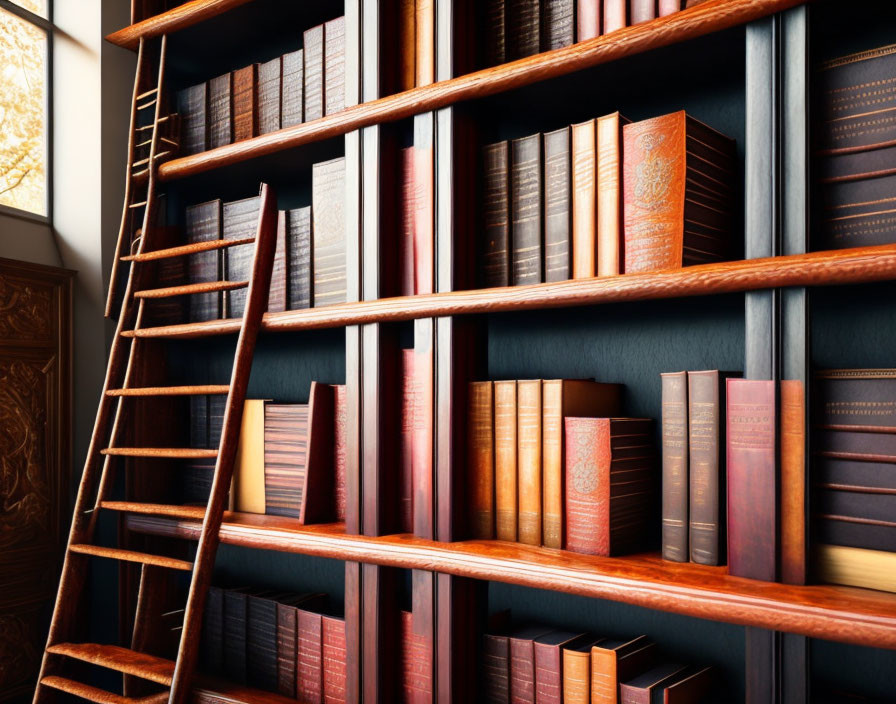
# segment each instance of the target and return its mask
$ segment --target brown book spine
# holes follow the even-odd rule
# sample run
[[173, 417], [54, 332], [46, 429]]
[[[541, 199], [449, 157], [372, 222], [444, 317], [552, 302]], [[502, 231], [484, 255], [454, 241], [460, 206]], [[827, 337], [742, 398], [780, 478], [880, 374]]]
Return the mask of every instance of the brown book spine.
[[806, 583], [807, 570], [806, 559], [806, 514], [805, 419], [805, 395], [802, 382], [798, 380], [781, 380], [780, 387], [781, 427], [780, 434], [781, 474], [781, 578], [784, 583], [801, 585]]
[[657, 0], [630, 0], [631, 4], [630, 13], [631, 25], [634, 25], [655, 19], [657, 16]]
[[304, 119], [304, 52], [302, 49], [282, 55], [282, 64], [281, 109], [281, 127], [288, 127], [302, 123]]
[[505, 0], [486, 0], [486, 15], [485, 19], [487, 28], [485, 43], [486, 67], [501, 65], [507, 61], [506, 46], [506, 29], [507, 29]]
[[508, 62], [537, 54], [540, 49], [540, 33], [539, 0], [505, 0], [507, 7], [506, 51]]
[[331, 115], [342, 111], [345, 107], [345, 17], [339, 17], [324, 24], [324, 83], [325, 115]]
[[322, 624], [322, 616], [318, 613], [298, 608], [297, 615], [298, 642], [297, 647], [297, 687], [296, 698], [309, 704], [322, 704], [324, 691], [323, 682], [323, 660], [322, 645], [323, 641]]
[[567, 281], [571, 277], [572, 257], [571, 236], [572, 218], [571, 169], [570, 128], [566, 127], [544, 135], [544, 156], [545, 168], [544, 198], [545, 282]]
[[414, 88], [416, 83], [416, 5], [415, 0], [399, 0], [398, 18], [400, 30], [399, 35], [400, 46], [398, 51], [399, 67], [399, 92]]
[[546, 51], [569, 46], [575, 43], [575, 8], [576, 0], [542, 0], [542, 7], [541, 50]]
[[208, 83], [202, 83], [183, 89], [177, 93], [177, 108], [182, 120], [181, 137], [181, 148], [184, 154], [196, 154], [205, 151], [208, 147]]
[[583, 123], [572, 125], [572, 224], [573, 278], [590, 278], [596, 274], [597, 251], [596, 224], [597, 213], [596, 172], [597, 163], [596, 152], [596, 127], [594, 119]]
[[236, 142], [248, 139], [258, 135], [258, 64], [252, 64], [233, 72], [233, 119], [234, 141]]
[[816, 379], [816, 408], [815, 423], [824, 429], [892, 433], [896, 432], [896, 369], [840, 369], [818, 372]]
[[279, 404], [267, 403], [264, 408], [264, 452], [265, 508], [266, 514], [299, 518], [303, 499], [303, 490], [308, 458], [308, 406], [304, 404]]
[[511, 245], [510, 210], [510, 150], [509, 141], [505, 140], [494, 144], [486, 145], [483, 149], [484, 172], [483, 197], [483, 209], [484, 229], [482, 259], [482, 287], [501, 287], [510, 285], [510, 258], [509, 254]]
[[495, 487], [496, 509], [496, 535], [499, 540], [516, 541], [518, 537], [518, 477], [517, 406], [517, 381], [496, 381], [494, 385], [495, 403]]
[[596, 120], [597, 170], [597, 261], [596, 272], [598, 276], [608, 276], [622, 273], [624, 269], [623, 259], [622, 224], [622, 126], [630, 121], [617, 112]]
[[517, 431], [518, 453], [518, 536], [519, 542], [532, 545], [542, 545], [542, 385], [541, 380], [522, 380], [517, 382]]
[[483, 638], [483, 662], [482, 669], [484, 701], [488, 704], [510, 704], [510, 666], [509, 639], [505, 636], [486, 634]]
[[564, 519], [563, 512], [564, 500], [563, 473], [564, 447], [563, 438], [564, 434], [563, 403], [564, 398], [563, 380], [545, 380], [542, 387], [542, 405], [543, 417], [542, 422], [543, 524], [543, 546], [560, 549], [564, 544]]
[[[187, 207], [185, 213], [185, 227], [187, 243], [193, 243], [217, 240], [222, 237], [222, 205], [220, 199]], [[222, 258], [220, 250], [194, 254], [189, 257], [187, 275], [189, 283], [212, 282], [220, 280], [222, 273]], [[188, 304], [190, 321], [203, 321], [214, 320], [222, 317], [222, 299], [220, 291], [190, 295]]]
[[468, 464], [469, 494], [471, 498], [471, 536], [477, 539], [495, 539], [495, 518], [494, 499], [495, 477], [494, 448], [494, 399], [493, 384], [490, 380], [470, 383], [468, 423]]
[[414, 150], [412, 146], [401, 150], [401, 211], [399, 249], [401, 280], [400, 295], [412, 295], [416, 294], [415, 275], [415, 203], [416, 191], [414, 179]]
[[277, 604], [277, 690], [280, 694], [291, 697], [296, 697], [297, 659], [297, 611], [294, 606], [286, 604]]
[[345, 158], [341, 157], [327, 162], [314, 164], [312, 170], [312, 209], [313, 295], [314, 307], [345, 302], [346, 292], [346, 247], [344, 214], [345, 198]]
[[603, 34], [607, 34], [627, 26], [627, 0], [603, 0]]
[[682, 9], [682, 0], [658, 0], [658, 16], [663, 17], [679, 11]]
[[278, 57], [270, 61], [262, 63], [258, 66], [258, 134], [265, 134], [279, 130], [281, 126], [281, 89], [283, 77], [283, 68], [282, 57]]
[[577, 0], [576, 13], [576, 41], [582, 41], [598, 37], [601, 33], [601, 0]]
[[346, 385], [335, 385], [334, 390], [334, 498], [336, 520], [344, 523], [346, 514], [346, 466], [347, 462], [346, 437]]
[[435, 9], [433, 0], [416, 0], [416, 20], [415, 24], [416, 40], [416, 85], [421, 87], [435, 82]]
[[771, 381], [727, 379], [728, 558], [730, 575], [775, 582], [777, 553], [777, 505], [775, 384]]
[[402, 354], [402, 389], [401, 412], [400, 473], [400, 527], [403, 533], [414, 533], [413, 504], [414, 478], [413, 472], [414, 453], [414, 430], [415, 426], [414, 417], [415, 404], [414, 349], [403, 349]]
[[518, 285], [541, 283], [543, 279], [543, 237], [542, 202], [543, 182], [541, 133], [512, 141], [511, 146], [511, 193], [512, 251], [511, 284]]
[[689, 461], [688, 438], [688, 387], [687, 372], [662, 373], [662, 554], [664, 559], [679, 562], [689, 561], [688, 532], [689, 482], [688, 465]]
[[287, 211], [280, 211], [278, 217], [275, 252], [270, 283], [268, 301], [268, 312], [281, 312], [288, 309], [288, 299], [287, 284], [288, 280], [287, 267]]
[[232, 95], [233, 89], [231, 72], [209, 80], [208, 96], [209, 104], [209, 148], [211, 149], [229, 144], [233, 141], [233, 126]]
[[304, 80], [304, 121], [309, 121], [324, 117], [324, 29], [323, 24], [305, 31], [303, 36]]
[[345, 622], [343, 618], [332, 616], [323, 616], [322, 621], [322, 660], [324, 704], [346, 704], [346, 643]]
[[591, 659], [590, 652], [563, 649], [563, 704], [590, 704], [590, 669]]

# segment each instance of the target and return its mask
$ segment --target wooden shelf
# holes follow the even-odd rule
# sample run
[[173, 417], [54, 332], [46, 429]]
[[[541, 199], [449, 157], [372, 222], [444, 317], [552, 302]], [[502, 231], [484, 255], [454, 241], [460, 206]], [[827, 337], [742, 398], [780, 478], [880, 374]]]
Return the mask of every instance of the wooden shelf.
[[[158, 168], [160, 181], [177, 179], [344, 134], [362, 127], [400, 120], [467, 100], [486, 97], [744, 24], [804, 3], [807, 0], [708, 0], [699, 5], [656, 20], [625, 28], [594, 39], [443, 81], [347, 108], [339, 113], [197, 154], [169, 160]], [[244, 3], [249, 0], [195, 0], [177, 8], [107, 36], [108, 41], [129, 48], [136, 48], [141, 37], [154, 37], [190, 26]]]
[[[403, 297], [265, 314], [262, 329], [271, 332], [328, 328], [377, 322], [396, 322], [429, 317], [468, 314], [478, 314], [722, 294], [783, 287], [865, 283], [896, 279], [896, 245], [885, 245], [693, 266], [675, 270], [513, 287]], [[237, 318], [142, 329], [137, 332], [125, 331], [123, 335], [153, 338], [190, 338], [239, 332], [240, 322]]]
[[[801, 634], [806, 636], [896, 650], [896, 594], [827, 585], [801, 587], [756, 581], [729, 576], [724, 568], [665, 562], [655, 553], [619, 558], [600, 558], [500, 541], [469, 541], [445, 544], [401, 534], [376, 538], [347, 535], [342, 524], [301, 526], [294, 520], [271, 516], [226, 512], [220, 533], [222, 543], [411, 569], [430, 570], [477, 579], [490, 580], [608, 600], [700, 618]], [[127, 516], [127, 527], [140, 533], [196, 539], [202, 523], [146, 516]]]

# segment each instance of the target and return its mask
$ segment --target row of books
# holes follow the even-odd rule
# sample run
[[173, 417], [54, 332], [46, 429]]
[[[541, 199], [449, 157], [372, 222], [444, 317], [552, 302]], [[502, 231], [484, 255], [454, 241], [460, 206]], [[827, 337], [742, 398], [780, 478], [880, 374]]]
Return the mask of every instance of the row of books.
[[328, 613], [326, 594], [300, 594], [248, 588], [223, 589], [215, 586], [209, 588], [204, 611], [200, 647], [200, 667], [209, 674], [222, 677], [230, 681], [295, 698], [304, 703], [346, 702], [346, 638], [344, 617]]
[[495, 704], [554, 702], [568, 704], [642, 704], [655, 701], [670, 704], [698, 704], [713, 692], [715, 673], [711, 667], [687, 666], [664, 658], [656, 645], [645, 636], [619, 639], [597, 637], [593, 634], [558, 630], [544, 625], [525, 625], [503, 633], [485, 635], [483, 646], [482, 688], [485, 701]]
[[529, 284], [677, 268], [693, 264], [724, 260], [730, 253], [736, 165], [735, 142], [681, 111], [633, 123], [617, 112], [552, 132], [486, 145], [483, 151], [480, 285], [485, 287]]
[[305, 31], [303, 35], [303, 48], [262, 63], [255, 63], [177, 92], [177, 109], [182, 121], [181, 148], [186, 154], [193, 154], [275, 131], [342, 111], [345, 106], [345, 17], [340, 17]]

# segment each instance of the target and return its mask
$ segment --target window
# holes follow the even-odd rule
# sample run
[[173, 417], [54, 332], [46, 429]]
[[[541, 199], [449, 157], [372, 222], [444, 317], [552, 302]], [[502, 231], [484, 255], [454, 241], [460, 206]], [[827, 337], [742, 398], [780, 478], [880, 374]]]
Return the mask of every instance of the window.
[[44, 217], [48, 215], [49, 157], [48, 140], [49, 86], [49, 66], [50, 0], [0, 0], [0, 206]]

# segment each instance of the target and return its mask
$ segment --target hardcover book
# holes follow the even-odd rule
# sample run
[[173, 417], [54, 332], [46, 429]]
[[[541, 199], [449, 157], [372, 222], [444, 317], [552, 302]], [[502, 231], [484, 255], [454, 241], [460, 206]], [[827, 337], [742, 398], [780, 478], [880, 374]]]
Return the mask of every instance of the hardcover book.
[[296, 697], [297, 687], [296, 683], [297, 669], [297, 644], [298, 640], [297, 619], [297, 610], [293, 605], [286, 603], [276, 603], [276, 627], [277, 639], [276, 643], [277, 655], [277, 692], [285, 696]]
[[534, 640], [550, 632], [549, 628], [534, 625], [521, 627], [512, 632], [509, 637], [510, 669], [510, 688], [511, 702], [518, 704], [535, 703], [535, 677]]
[[[257, 196], [223, 204], [222, 235], [224, 240], [237, 240], [256, 237], [259, 221], [260, 197]], [[252, 265], [255, 252], [255, 243], [250, 243], [229, 247], [224, 251], [224, 280], [231, 282], [248, 282], [251, 277]], [[224, 292], [223, 299], [224, 316], [230, 318], [243, 318], [248, 289], [245, 287]]]
[[572, 242], [571, 144], [570, 127], [544, 134], [544, 235], [545, 247], [544, 262], [546, 283], [571, 279], [572, 267]]
[[631, 26], [655, 19], [657, 15], [657, 0], [631, 0], [631, 8], [630, 12]]
[[415, 378], [414, 373], [415, 353], [414, 349], [402, 349], [401, 354], [402, 383], [401, 414], [400, 462], [400, 529], [406, 533], [414, 533], [413, 495], [414, 491], [414, 434], [415, 422], [414, 418], [415, 404]]
[[501, 287], [510, 285], [510, 264], [511, 232], [510, 207], [510, 150], [509, 141], [505, 140], [494, 144], [486, 145], [483, 149], [484, 172], [483, 177], [483, 210], [484, 228], [481, 257], [482, 265], [482, 287]]
[[892, 592], [896, 593], [896, 553], [889, 551], [872, 550], [836, 545], [818, 544], [815, 550], [814, 563], [818, 578], [823, 582]]
[[324, 700], [325, 704], [346, 704], [346, 645], [345, 622], [344, 618], [333, 616], [323, 616], [322, 621], [322, 660]]
[[896, 433], [896, 369], [838, 369], [821, 371], [816, 376], [818, 406], [817, 411], [817, 424], [828, 430], [842, 430]]
[[414, 176], [414, 166], [415, 156], [413, 147], [408, 147], [401, 150], [401, 212], [399, 245], [400, 289], [399, 294], [405, 296], [414, 295], [416, 291], [415, 222], [416, 206], [415, 199], [417, 194]]
[[687, 372], [661, 373], [662, 383], [662, 555], [664, 559], [679, 562], [688, 562], [690, 555], [688, 541], [689, 519], [689, 480]]
[[562, 652], [563, 658], [563, 704], [591, 704], [590, 678], [591, 653], [593, 646], [601, 641], [599, 639], [587, 638], [582, 642], [565, 647]]
[[345, 197], [345, 158], [341, 157], [325, 162], [314, 164], [312, 168], [312, 205], [313, 299], [315, 307], [345, 302], [346, 298], [346, 232], [344, 215]]
[[495, 409], [495, 465], [496, 535], [499, 540], [516, 541], [518, 536], [518, 471], [517, 412], [517, 382], [512, 380], [494, 381]]
[[265, 408], [266, 400], [246, 399], [244, 406], [239, 441], [234, 465], [231, 495], [234, 510], [250, 513], [266, 514], [264, 438]]
[[278, 211], [275, 251], [269, 287], [268, 304], [267, 312], [282, 312], [288, 309], [287, 236], [287, 213], [283, 211]]
[[210, 80], [208, 90], [208, 108], [209, 134], [208, 145], [210, 149], [230, 144], [233, 140], [232, 95], [233, 88], [232, 83], [232, 76], [230, 72]]
[[533, 545], [542, 545], [543, 508], [542, 503], [542, 422], [543, 418], [542, 401], [542, 380], [519, 380], [517, 384], [517, 427], [518, 519], [518, 542]]
[[622, 142], [622, 127], [631, 121], [616, 112], [596, 120], [597, 183], [596, 190], [597, 213], [596, 220], [597, 242], [597, 255], [596, 272], [598, 276], [610, 276], [624, 272], [623, 254], [624, 248], [622, 233], [622, 167], [623, 163]]
[[177, 93], [177, 110], [181, 117], [181, 151], [187, 155], [200, 153], [208, 149], [208, 83], [203, 83], [183, 89]]
[[288, 284], [287, 288], [288, 304], [288, 309], [293, 310], [311, 308], [311, 287], [312, 283], [311, 260], [311, 206], [287, 211], [287, 266]]
[[493, 382], [489, 381], [471, 382], [469, 392], [469, 409], [467, 417], [468, 438], [467, 443], [469, 455], [467, 465], [471, 516], [470, 525], [471, 537], [478, 539], [495, 539], [495, 518], [494, 499], [495, 477], [494, 450], [494, 397]]
[[596, 120], [590, 120], [583, 123], [572, 125], [572, 213], [573, 278], [589, 278], [595, 276], [597, 269], [597, 183]]
[[322, 638], [323, 618], [320, 613], [310, 610], [299, 608], [296, 612], [297, 632], [298, 636], [297, 645], [297, 653], [296, 698], [300, 701], [310, 704], [323, 704], [323, 669]]
[[633, 639], [604, 639], [591, 648], [591, 704], [619, 704], [619, 685], [649, 670], [657, 656], [657, 647], [644, 636], [640, 636]]
[[409, 611], [401, 611], [402, 687], [405, 702], [412, 704], [427, 702], [432, 700], [432, 678], [428, 666], [429, 658], [426, 640], [421, 634], [415, 632], [413, 614]]
[[541, 43], [541, 51], [547, 51], [572, 45], [575, 41], [575, 6], [576, 0], [542, 0], [541, 10], [542, 14]]
[[535, 704], [562, 704], [563, 700], [562, 686], [563, 682], [563, 649], [576, 646], [594, 640], [584, 633], [574, 633], [560, 630], [550, 632], [535, 639], [533, 644], [534, 656], [535, 684]]
[[665, 688], [679, 680], [687, 671], [685, 665], [666, 663], [657, 666], [625, 683], [620, 684], [620, 704], [651, 704], [655, 701], [662, 701], [655, 696], [662, 692]]
[[431, 124], [423, 115], [414, 118], [414, 172], [415, 194], [413, 202], [415, 206], [414, 229], [415, 293], [426, 294], [434, 292], [434, 270], [435, 266], [434, 251], [434, 211], [435, 207], [434, 190], [434, 148]]
[[265, 134], [279, 130], [281, 126], [281, 88], [283, 76], [283, 66], [281, 56], [258, 65], [258, 134]]
[[669, 15], [679, 11], [682, 9], [682, 0], [658, 0], [658, 15], [661, 17]]
[[233, 72], [233, 141], [236, 142], [248, 139], [258, 135], [259, 122], [258, 117], [258, 64], [252, 64]]
[[896, 174], [872, 178], [838, 182], [823, 185], [821, 197], [823, 211], [820, 215], [820, 245], [824, 248], [836, 249], [892, 243], [896, 234], [896, 219], [892, 215], [892, 206], [896, 199]]
[[509, 641], [508, 636], [487, 634], [483, 638], [483, 662], [482, 667], [484, 700], [489, 704], [510, 704], [510, 664]]
[[[797, 380], [781, 380], [780, 385], [780, 396], [781, 518], [781, 577], [783, 582], [790, 584], [805, 584], [807, 576], [806, 554], [807, 546], [806, 517], [806, 472], [805, 459], [806, 445], [805, 422], [805, 393], [802, 382]], [[817, 464], [812, 471], [817, 473]]]
[[512, 252], [511, 285], [521, 285], [543, 282], [543, 239], [542, 198], [543, 182], [541, 133], [511, 141], [511, 196]]
[[247, 684], [247, 619], [248, 595], [245, 589], [230, 589], [224, 591], [223, 644], [224, 671], [228, 679], [239, 684]]
[[224, 591], [218, 587], [210, 586], [207, 593], [203, 616], [200, 646], [200, 668], [209, 674], [216, 675], [224, 674]]
[[622, 28], [627, 27], [627, 0], [603, 0], [603, 34], [608, 34]]
[[416, 5], [415, 0], [400, 0], [398, 14], [400, 44], [398, 49], [399, 75], [399, 82], [397, 88], [399, 92], [414, 88], [416, 84]]
[[335, 515], [337, 521], [344, 522], [346, 509], [346, 385], [334, 385], [334, 439], [333, 443], [334, 451], [334, 493]]
[[278, 686], [277, 635], [277, 603], [271, 595], [251, 595], [247, 597], [246, 653], [247, 682], [251, 685], [267, 691], [276, 691]]
[[324, 116], [324, 26], [320, 25], [304, 31], [303, 38], [304, 78], [304, 121], [311, 121]]
[[[222, 205], [219, 199], [187, 207], [185, 213], [185, 227], [187, 243], [191, 244], [221, 239], [221, 225]], [[211, 250], [190, 255], [188, 259], [188, 283], [216, 282], [221, 278], [221, 250]], [[222, 317], [220, 292], [197, 293], [189, 296], [189, 321], [203, 321], [214, 320]]]
[[345, 107], [345, 17], [339, 17], [324, 24], [324, 90], [325, 114], [330, 115], [342, 111]]
[[505, 0], [486, 0], [485, 19], [487, 30], [484, 51], [486, 58], [485, 67], [501, 65], [507, 61], [506, 46], [506, 7]]
[[303, 123], [304, 117], [304, 51], [301, 49], [296, 51], [284, 54], [282, 58], [281, 114], [281, 127], [285, 128]]

